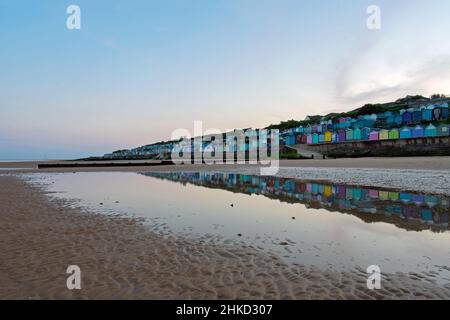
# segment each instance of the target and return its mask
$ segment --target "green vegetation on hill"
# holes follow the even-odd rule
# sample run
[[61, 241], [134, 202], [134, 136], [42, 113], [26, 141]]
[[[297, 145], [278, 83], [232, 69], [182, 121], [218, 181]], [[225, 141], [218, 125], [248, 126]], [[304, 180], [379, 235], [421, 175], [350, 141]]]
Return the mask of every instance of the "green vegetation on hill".
[[434, 94], [429, 98], [420, 95], [410, 96], [399, 99], [394, 102], [371, 104], [367, 104], [351, 111], [339, 113], [332, 113], [322, 116], [319, 115], [309, 116], [307, 120], [293, 120], [283, 121], [278, 124], [273, 124], [267, 127], [267, 129], [278, 129], [281, 131], [289, 128], [318, 123], [323, 120], [330, 120], [334, 121], [341, 117], [357, 117], [362, 115], [366, 115], [382, 113], [389, 111], [392, 112], [397, 112], [402, 109], [408, 108], [411, 103], [427, 103], [433, 99], [448, 98], [445, 94]]

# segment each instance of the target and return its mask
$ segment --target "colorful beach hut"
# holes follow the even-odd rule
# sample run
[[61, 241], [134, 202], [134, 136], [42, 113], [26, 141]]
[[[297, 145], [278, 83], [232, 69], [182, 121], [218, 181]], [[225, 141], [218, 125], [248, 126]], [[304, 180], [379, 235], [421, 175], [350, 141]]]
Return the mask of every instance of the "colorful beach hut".
[[437, 129], [434, 125], [430, 123], [425, 129], [425, 134], [424, 132], [425, 137], [433, 137], [437, 136]]
[[319, 142], [319, 135], [316, 133], [315, 132], [312, 136], [312, 143], [314, 144], [318, 144]]
[[400, 138], [403, 139], [407, 139], [411, 138], [411, 131], [408, 127], [404, 127], [400, 132]]
[[335, 143], [339, 142], [338, 139], [338, 134], [335, 132], [333, 132], [332, 135], [332, 142]]
[[303, 134], [301, 135], [300, 144], [306, 144], [307, 142], [307, 135]]
[[344, 129], [340, 129], [338, 133], [338, 141], [340, 142], [344, 142], [346, 139], [346, 133]]
[[319, 143], [324, 143], [325, 141], [325, 136], [322, 132], [319, 136]]
[[420, 123], [422, 120], [422, 111], [419, 109], [415, 109], [412, 113], [412, 122], [415, 123]]
[[361, 140], [369, 140], [370, 130], [370, 128], [366, 127], [361, 129]]
[[412, 121], [412, 112], [411, 112], [407, 110], [406, 109], [402, 115], [403, 119], [403, 124], [410, 124]]
[[307, 144], [312, 144], [313, 142], [312, 134], [308, 134], [307, 137]]
[[390, 130], [388, 135], [389, 137], [389, 139], [398, 139], [400, 138], [400, 134], [398, 129], [393, 129], [391, 130]]
[[422, 120], [425, 121], [432, 121], [433, 115], [433, 111], [434, 107], [433, 106], [429, 106], [423, 109], [422, 110]]
[[346, 140], [348, 141], [353, 140], [353, 130], [351, 129], [347, 129], [346, 132]]
[[332, 133], [330, 131], [326, 131], [324, 135], [324, 138], [325, 142], [331, 142], [332, 140]]
[[389, 131], [385, 129], [381, 129], [383, 130], [380, 130], [379, 135], [379, 139], [382, 140], [388, 140], [389, 138]]
[[437, 131], [437, 135], [440, 136], [448, 136], [450, 130], [448, 125], [443, 124], [439, 126], [438, 125]]
[[356, 140], [361, 140], [362, 138], [362, 134], [361, 129], [357, 128], [353, 131], [353, 139]]
[[411, 135], [414, 138], [424, 137], [424, 130], [422, 126], [418, 125], [412, 130]]
[[375, 141], [379, 140], [379, 132], [377, 131], [371, 131], [369, 135], [369, 140], [371, 141]]

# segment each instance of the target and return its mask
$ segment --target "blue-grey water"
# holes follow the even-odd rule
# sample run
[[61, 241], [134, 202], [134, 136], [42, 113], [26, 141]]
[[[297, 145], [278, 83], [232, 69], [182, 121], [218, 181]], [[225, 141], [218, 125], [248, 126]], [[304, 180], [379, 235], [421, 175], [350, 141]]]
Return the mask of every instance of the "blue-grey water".
[[192, 238], [249, 246], [265, 251], [274, 252], [288, 262], [337, 270], [351, 271], [356, 268], [366, 269], [369, 265], [378, 265], [383, 272], [417, 272], [441, 284], [450, 282], [450, 256], [449, 197], [429, 195], [372, 188], [310, 182], [291, 179], [251, 176], [228, 173], [150, 173], [145, 174], [113, 172], [109, 173], [64, 173], [33, 175], [37, 181], [44, 181], [51, 196], [78, 200], [76, 204], [104, 214], [125, 214], [143, 218], [155, 231], [163, 233], [169, 232]]

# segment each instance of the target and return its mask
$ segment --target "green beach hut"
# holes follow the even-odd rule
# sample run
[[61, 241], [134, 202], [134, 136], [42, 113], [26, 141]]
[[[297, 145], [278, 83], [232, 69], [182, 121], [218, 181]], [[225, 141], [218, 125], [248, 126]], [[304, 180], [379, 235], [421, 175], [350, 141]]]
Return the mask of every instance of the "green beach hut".
[[398, 139], [400, 138], [400, 134], [398, 129], [393, 129], [391, 130], [390, 130], [388, 135], [389, 137], [389, 139]]

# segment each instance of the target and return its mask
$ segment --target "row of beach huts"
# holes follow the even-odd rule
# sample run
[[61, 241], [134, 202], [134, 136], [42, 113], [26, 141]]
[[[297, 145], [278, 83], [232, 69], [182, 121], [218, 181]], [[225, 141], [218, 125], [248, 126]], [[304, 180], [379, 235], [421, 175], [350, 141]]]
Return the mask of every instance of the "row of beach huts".
[[[357, 141], [372, 141], [405, 139], [429, 137], [441, 137], [450, 135], [450, 125], [448, 124], [449, 112], [448, 100], [432, 103], [413, 108], [404, 109], [397, 112], [386, 112], [377, 114], [363, 115], [356, 118], [348, 117], [341, 117], [334, 121], [330, 120], [324, 120], [317, 124], [312, 124], [287, 129], [281, 132], [279, 141], [271, 141], [268, 145], [269, 150], [272, 144], [291, 146], [292, 145], [305, 144], [309, 145], [318, 144], [341, 143]], [[253, 130], [245, 132], [249, 140], [244, 143], [238, 144], [234, 142], [233, 135], [224, 135], [223, 146], [222, 150], [216, 150], [211, 141], [210, 137], [205, 136], [200, 139], [192, 139], [191, 144], [179, 147], [176, 141], [161, 142], [124, 150], [120, 150], [103, 155], [105, 159], [140, 158], [147, 158], [164, 159], [169, 158], [176, 145], [182, 153], [201, 152], [206, 153], [223, 152], [231, 152], [255, 150], [260, 146], [260, 141], [257, 137], [257, 131]]]
[[437, 104], [425, 105], [420, 107], [401, 110], [397, 113], [387, 112], [379, 114], [365, 115], [354, 118], [350, 117], [340, 118], [334, 122], [330, 120], [313, 125], [303, 126], [288, 129], [281, 133], [282, 140], [285, 145], [306, 144], [338, 143], [356, 141], [371, 141], [445, 136], [449, 136], [449, 125], [445, 123], [441, 123], [448, 119], [449, 115], [448, 101]]

